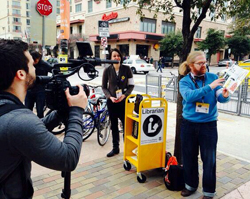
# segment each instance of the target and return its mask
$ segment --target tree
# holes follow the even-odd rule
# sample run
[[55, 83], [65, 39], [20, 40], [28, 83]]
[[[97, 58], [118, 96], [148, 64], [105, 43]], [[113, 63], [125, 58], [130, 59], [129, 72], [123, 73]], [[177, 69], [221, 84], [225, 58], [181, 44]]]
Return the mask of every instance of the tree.
[[240, 58], [250, 53], [250, 40], [247, 36], [243, 36], [238, 34], [236, 34], [229, 38], [227, 39], [227, 43], [230, 49], [231, 49], [231, 53], [235, 55], [238, 59], [237, 58], [238, 62]]
[[[238, 0], [191, 0], [138, 0], [138, 8], [137, 12], [141, 17], [141, 18], [145, 17], [144, 10], [146, 9], [150, 11], [155, 13], [154, 16], [157, 17], [157, 12], [163, 12], [166, 16], [167, 20], [174, 21], [174, 15], [176, 12], [175, 8], [179, 8], [179, 11], [183, 13], [182, 27], [183, 45], [180, 61], [185, 60], [191, 50], [193, 42], [194, 35], [202, 21], [205, 19], [207, 13], [212, 13], [211, 20], [214, 20], [220, 17], [227, 12], [235, 9], [234, 3], [238, 5]], [[181, 156], [180, 133], [180, 127], [182, 116], [182, 98], [178, 91], [177, 103], [176, 124], [175, 149], [174, 154], [177, 158], [180, 163], [182, 162]], [[124, 0], [123, 6], [126, 7], [128, 0]], [[113, 0], [117, 3], [121, 3], [121, 0]], [[183, 76], [178, 76], [178, 82], [182, 77]], [[135, 2], [137, 0], [132, 0]]]
[[211, 57], [212, 55], [217, 53], [217, 51], [223, 48], [224, 48], [225, 44], [225, 40], [224, 36], [221, 31], [217, 31], [213, 29], [209, 29], [207, 33], [207, 35], [204, 41], [198, 43], [198, 45], [199, 49], [205, 51], [203, 50], [208, 49], [208, 54], [207, 52], [209, 59], [209, 64], [210, 66]]
[[[176, 33], [173, 32], [169, 34], [166, 34], [164, 38], [160, 41], [160, 50], [163, 51], [163, 55], [166, 56], [171, 56], [173, 61], [174, 60], [174, 56], [177, 55], [180, 57], [181, 55], [183, 44], [183, 39], [182, 35], [180, 31], [179, 31]], [[172, 68], [174, 63], [172, 60], [172, 66]]]
[[231, 16], [233, 16], [235, 20], [232, 21], [231, 27], [232, 33], [237, 34], [246, 35], [250, 35], [250, 0], [241, 0], [240, 2], [239, 0], [235, 6], [235, 9], [230, 12]]

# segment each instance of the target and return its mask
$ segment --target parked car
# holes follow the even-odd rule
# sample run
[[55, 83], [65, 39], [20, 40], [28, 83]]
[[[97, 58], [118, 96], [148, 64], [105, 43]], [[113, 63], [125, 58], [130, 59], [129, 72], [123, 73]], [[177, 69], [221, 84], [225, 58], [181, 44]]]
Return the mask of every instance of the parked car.
[[146, 62], [146, 61], [134, 56], [130, 56], [130, 58], [128, 59], [123, 61], [123, 64], [129, 66], [131, 69], [134, 75], [135, 74], [138, 72], [144, 72], [142, 73], [146, 74], [150, 71], [154, 71], [155, 69], [153, 65], [154, 64], [150, 64]]
[[219, 67], [224, 66], [228, 66], [226, 65], [230, 66], [234, 64], [236, 62], [230, 59], [223, 59], [219, 61], [218, 64]]

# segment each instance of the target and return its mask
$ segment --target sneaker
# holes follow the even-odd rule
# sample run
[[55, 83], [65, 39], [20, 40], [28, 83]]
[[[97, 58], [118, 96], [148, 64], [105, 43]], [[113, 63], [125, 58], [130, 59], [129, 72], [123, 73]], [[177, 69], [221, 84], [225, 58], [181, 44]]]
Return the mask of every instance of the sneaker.
[[119, 149], [114, 149], [106, 155], [108, 156], [106, 157], [113, 157], [115, 155], [119, 154]]
[[183, 197], [187, 197], [193, 194], [195, 191], [189, 191], [188, 189], [184, 188], [181, 193], [181, 194]]

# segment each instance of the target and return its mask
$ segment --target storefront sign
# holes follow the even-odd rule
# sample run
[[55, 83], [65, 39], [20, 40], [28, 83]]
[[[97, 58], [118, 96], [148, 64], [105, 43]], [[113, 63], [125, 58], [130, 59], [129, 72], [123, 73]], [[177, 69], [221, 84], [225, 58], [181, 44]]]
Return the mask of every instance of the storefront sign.
[[113, 19], [108, 21], [109, 23], [109, 24], [122, 22], [127, 21], [131, 20], [130, 19], [129, 17], [123, 17], [125, 18]]
[[112, 12], [112, 13], [108, 15], [104, 14], [102, 17], [103, 22], [104, 21], [108, 21], [112, 19], [116, 19], [118, 17], [118, 13], [116, 12]]

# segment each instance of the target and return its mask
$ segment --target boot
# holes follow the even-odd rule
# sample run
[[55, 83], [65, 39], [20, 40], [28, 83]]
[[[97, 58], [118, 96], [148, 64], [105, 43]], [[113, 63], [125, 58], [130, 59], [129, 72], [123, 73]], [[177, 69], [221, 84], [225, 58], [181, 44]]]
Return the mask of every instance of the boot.
[[112, 151], [107, 154], [107, 157], [113, 157], [115, 155], [119, 154], [120, 150], [119, 152], [119, 148], [117, 149], [112, 149]]

